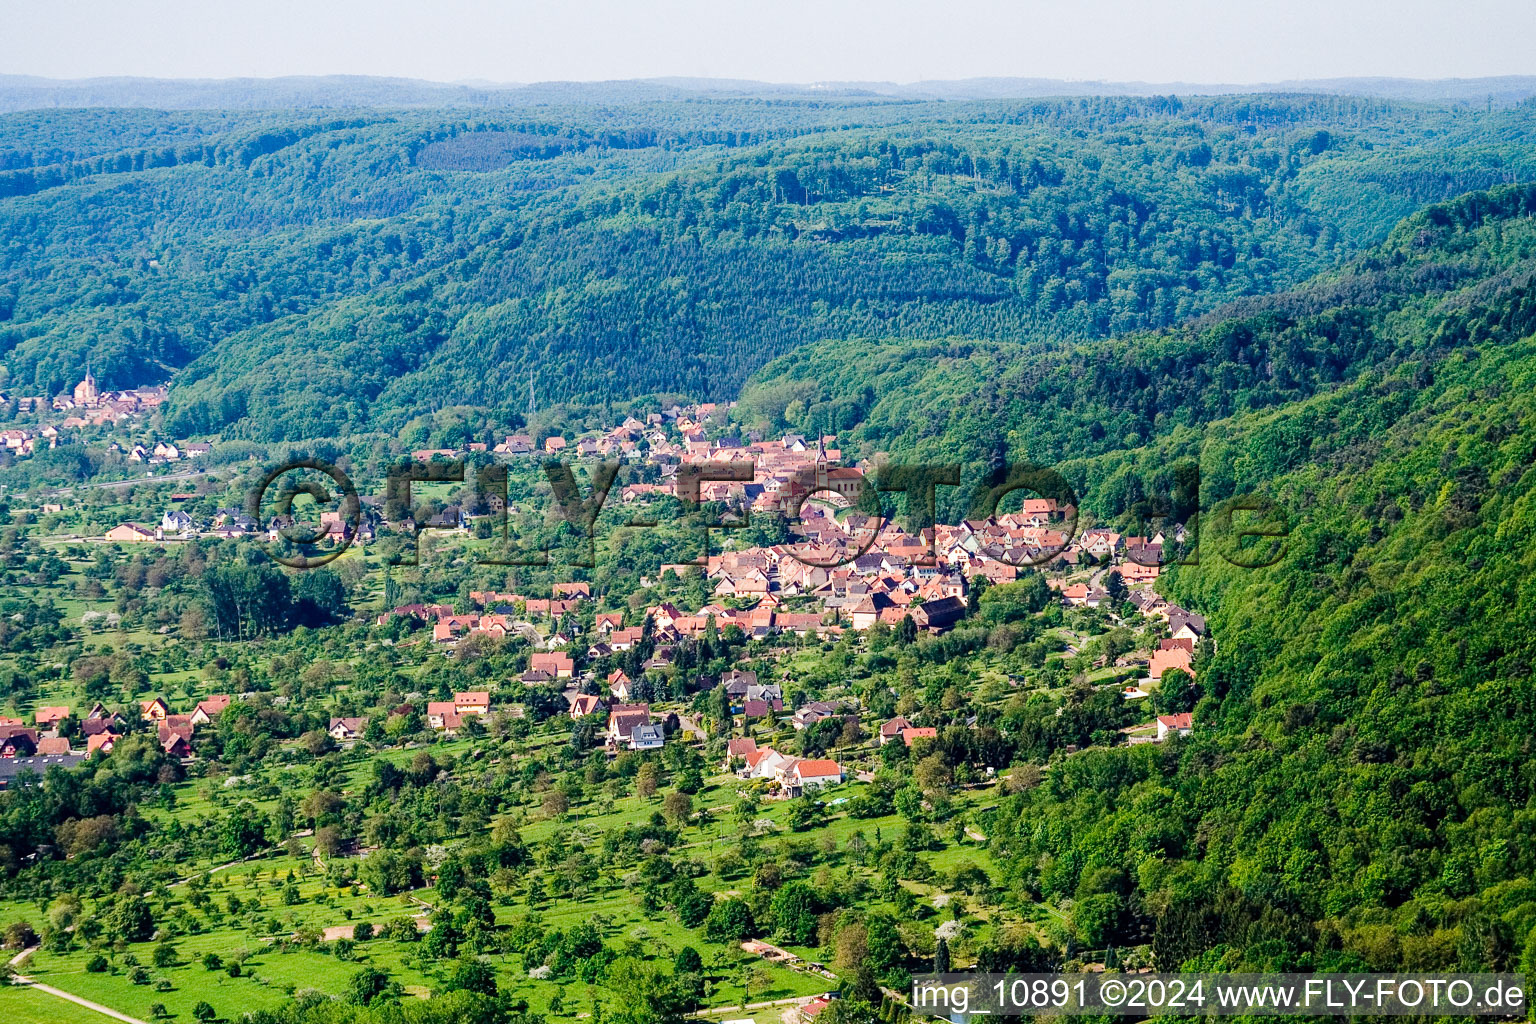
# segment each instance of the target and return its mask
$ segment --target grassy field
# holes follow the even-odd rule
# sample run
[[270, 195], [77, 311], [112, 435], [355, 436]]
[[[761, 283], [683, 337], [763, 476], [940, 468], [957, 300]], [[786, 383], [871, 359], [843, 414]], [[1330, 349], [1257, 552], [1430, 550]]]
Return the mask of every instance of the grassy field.
[[[193, 1005], [206, 999], [222, 1019], [273, 1005], [306, 988], [339, 995], [362, 967], [379, 968], [417, 997], [440, 988], [453, 963], [420, 960], [416, 944], [374, 938], [341, 957], [335, 945], [282, 949], [295, 932], [422, 915], [437, 898], [431, 888], [388, 898], [333, 885], [315, 867], [305, 838], [296, 852], [269, 851], [254, 860], [226, 866], [217, 852], [177, 862], [177, 879], [219, 867], [207, 889], [213, 905], [201, 913], [190, 908], [186, 885], [173, 885], [167, 914], [178, 923], [175, 963], [155, 967], [155, 942], [100, 951], [110, 960], [105, 971], [86, 970], [97, 951], [39, 952], [26, 969], [37, 980], [147, 1020], [153, 1004], [163, 1004], [175, 1021], [188, 1022]], [[767, 964], [731, 944], [711, 943], [664, 912], [644, 910], [632, 875], [636, 865], [622, 857], [576, 894], [541, 900], [529, 908], [517, 882], [499, 891], [496, 918], [504, 926], [535, 915], [548, 930], [595, 922], [610, 948], [668, 965], [685, 945], [701, 952], [709, 984], [705, 1007], [741, 1004], [744, 967], [763, 969], [748, 995], [753, 1002], [808, 996], [838, 987], [836, 980]], [[697, 880], [705, 892], [736, 892], [753, 884], [749, 873], [715, 874], [721, 854], [739, 851], [744, 830], [756, 830], [763, 849], [776, 858], [796, 858], [827, 874], [816, 884], [829, 892], [848, 871], [861, 887], [874, 881], [875, 870], [845, 852], [854, 833], [898, 842], [909, 826], [899, 814], [860, 820], [847, 815], [847, 802], [870, 789], [856, 780], [828, 790], [825, 822], [802, 833], [791, 832], [786, 801], [761, 800], [753, 817], [767, 826], [742, 825], [734, 811], [749, 785], [729, 775], [710, 774], [693, 798], [695, 817], [668, 852], [673, 859], [703, 862], [712, 871]], [[208, 828], [244, 800], [269, 813], [284, 793], [299, 799], [316, 785], [314, 761], [290, 738], [247, 776], [199, 775], [170, 786], [174, 803], [145, 800], [138, 811], [155, 824], [174, 819], [191, 832]], [[559, 718], [517, 741], [467, 737], [420, 746], [371, 750], [365, 745], [340, 755], [337, 788], [358, 797], [374, 778], [375, 760], [404, 766], [422, 752], [462, 761], [462, 777], [567, 742], [568, 724]], [[641, 799], [626, 780], [622, 795], [611, 800], [592, 785], [566, 815], [551, 819], [540, 810], [540, 792], [524, 793], [511, 812], [530, 851], [554, 843], [574, 849], [602, 843], [603, 833], [648, 819], [663, 806], [660, 798]], [[146, 649], [166, 671], [151, 671], [148, 692], [164, 694], [178, 712], [212, 692], [234, 692], [223, 671], [194, 667], [161, 646], [168, 638], [143, 628], [131, 632], [103, 629], [85, 634], [86, 653]], [[571, 977], [534, 981], [518, 954], [490, 955], [501, 989], [553, 1020], [590, 1014], [599, 990]], [[0, 991], [0, 1024], [107, 1019], [44, 993]], [[116, 582], [104, 579], [105, 593], [92, 601], [80, 597], [91, 561], [76, 559], [56, 585], [26, 591], [55, 602], [75, 628], [84, 612], [114, 610]], [[943, 847], [919, 855], [941, 877], [971, 862], [996, 871], [984, 843], [956, 841], [946, 828]], [[823, 672], [832, 643], [764, 653], [771, 674], [842, 676]], [[901, 883], [920, 900], [914, 930], [928, 932], [949, 914], [934, 909], [944, 880], [927, 873], [925, 883]], [[63, 672], [42, 682], [40, 693], [48, 703], [87, 704], [81, 685]], [[413, 683], [436, 652], [417, 634], [415, 653], [393, 652], [399, 671]], [[849, 769], [879, 766], [879, 749], [871, 741], [835, 754]], [[793, 730], [759, 724], [754, 733], [760, 745], [799, 750]], [[34, 904], [0, 903], [0, 923], [23, 919], [41, 925], [46, 910]], [[991, 788], [957, 790], [952, 797], [962, 817], [996, 797]], [[1002, 670], [981, 667], [977, 684], [994, 688], [1000, 701], [1013, 692]], [[208, 953], [243, 964], [239, 977], [202, 966]], [[968, 927], [985, 931], [997, 924], [985, 909], [967, 907]], [[326, 650], [325, 657], [359, 663], [377, 644], [366, 649]], [[252, 663], [294, 652], [275, 642], [247, 656]], [[861, 896], [859, 906], [891, 913], [904, 896], [897, 901]], [[283, 898], [289, 873], [295, 877], [300, 900], [292, 905]], [[473, 546], [467, 537], [428, 538], [439, 546]], [[809, 961], [827, 958], [829, 949], [795, 949]], [[322, 719], [334, 702], [330, 695], [311, 707]], [[144, 966], [148, 983], [133, 982], [134, 966]], [[231, 895], [247, 909], [225, 913]], [[827, 681], [828, 691], [843, 692], [847, 684]], [[433, 839], [452, 846], [458, 835]], [[775, 1011], [758, 1018], [776, 1023]]]
[[[351, 975], [366, 965], [383, 969], [415, 995], [440, 986], [446, 965], [415, 965], [411, 945], [380, 939], [358, 944], [350, 960], [338, 959], [326, 944], [312, 950], [278, 951], [269, 936], [248, 932], [244, 919], [226, 920], [218, 912], [232, 894], [247, 905], [259, 902], [258, 919], [278, 921], [280, 934], [369, 921], [377, 926], [397, 917], [420, 915], [435, 898], [432, 889], [390, 898], [330, 886], [305, 858], [276, 854], [219, 871], [209, 892], [214, 901], [213, 928], [176, 938], [177, 962], [169, 967], [153, 967], [154, 943], [138, 943], [111, 957], [110, 969], [94, 974], [85, 969], [93, 952], [37, 953], [27, 971], [39, 980], [142, 1018], [156, 1002], [183, 1020], [197, 1001], [206, 999], [220, 1015], [273, 1005], [305, 987], [333, 994], [344, 992]], [[752, 1002], [811, 995], [837, 986], [826, 978], [757, 962], [732, 945], [710, 943], [669, 917], [645, 912], [619, 869], [609, 869], [579, 896], [548, 901], [533, 909], [521, 905], [496, 907], [498, 923], [507, 925], [533, 912], [552, 930], [590, 921], [599, 924], [608, 945], [666, 963], [685, 945], [700, 950], [711, 978], [706, 1006], [736, 1005], [741, 1001], [741, 966], [751, 963], [766, 969], [768, 984], [753, 986]], [[741, 827], [731, 815], [742, 783], [730, 776], [713, 776], [695, 797], [695, 808], [716, 811], [707, 823], [687, 828], [673, 854], [708, 861], [739, 845]], [[824, 826], [802, 834], [791, 833], [786, 825], [787, 801], [763, 801], [756, 816], [779, 826], [763, 832], [762, 841], [804, 840], [839, 851], [853, 834], [898, 836], [906, 826], [899, 816], [855, 820], [833, 807]], [[531, 847], [558, 835], [572, 842], [650, 815], [660, 802], [627, 795], [599, 814], [596, 800], [583, 806], [593, 811], [555, 820], [536, 814], [521, 831]], [[557, 992], [561, 995], [563, 1017], [590, 1012], [594, 991], [571, 979], [532, 980], [516, 954], [492, 957], [501, 988], [546, 1014]], [[966, 841], [923, 856], [941, 874], [970, 861], [993, 868], [986, 848]], [[191, 822], [215, 810], [205, 798], [189, 793], [172, 813]], [[205, 969], [200, 960], [209, 951], [225, 960], [246, 955], [242, 977]], [[0, 905], [5, 920], [40, 916], [34, 905]], [[292, 871], [302, 902], [286, 906], [281, 895]], [[831, 799], [853, 797], [868, 787], [850, 782], [826, 794]], [[703, 888], [727, 891], [749, 880], [700, 879]], [[990, 789], [960, 793], [963, 805], [976, 806], [993, 795]], [[150, 983], [135, 985], [129, 976], [134, 961], [148, 968]], [[911, 885], [927, 908], [937, 888]], [[379, 756], [407, 760], [415, 751], [389, 751]], [[821, 950], [796, 950], [810, 960], [823, 956]], [[976, 925], [988, 926], [988, 915], [978, 914]], [[195, 790], [199, 784], [188, 782], [177, 788]]]
[[0, 987], [0, 1020], [8, 1024], [111, 1024], [112, 1018], [52, 995], [22, 986]]

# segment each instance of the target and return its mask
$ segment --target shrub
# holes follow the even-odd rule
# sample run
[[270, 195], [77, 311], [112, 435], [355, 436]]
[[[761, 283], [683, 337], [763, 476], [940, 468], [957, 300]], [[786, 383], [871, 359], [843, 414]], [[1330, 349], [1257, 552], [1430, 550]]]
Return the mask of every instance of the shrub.
[[4, 935], [4, 948], [15, 950], [23, 950], [37, 943], [37, 934], [30, 923], [19, 919], [7, 926]]
[[108, 968], [109, 964], [105, 956], [98, 953], [91, 957], [86, 966], [86, 970], [91, 973], [100, 973], [105, 972]]

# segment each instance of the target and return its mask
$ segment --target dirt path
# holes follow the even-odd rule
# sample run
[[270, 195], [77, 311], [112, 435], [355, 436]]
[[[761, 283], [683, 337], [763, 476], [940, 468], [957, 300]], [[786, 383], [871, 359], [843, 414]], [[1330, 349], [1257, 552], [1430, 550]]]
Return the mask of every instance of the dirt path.
[[735, 1012], [784, 1006], [801, 1006], [819, 997], [812, 995], [769, 1001], [750, 1003], [743, 1007], [739, 1005], [710, 1007], [704, 1008], [698, 1012], [712, 1014], [726, 1012]]
[[[322, 933], [322, 940], [327, 941], [333, 941], [341, 938], [354, 939], [356, 924], [345, 924], [332, 926], [325, 928]], [[430, 931], [431, 925], [426, 915], [416, 915], [412, 918], [419, 933]], [[375, 926], [375, 934], [377, 935], [379, 926]]]
[[[13, 984], [26, 986], [74, 1003], [127, 1024], [145, 1024], [147, 1023], [100, 1004], [17, 974], [13, 979]], [[41, 947], [35, 945], [20, 952], [10, 959], [9, 964], [12, 968], [17, 967]]]
[[127, 1024], [145, 1024], [147, 1023], [100, 1004], [50, 986], [17, 976], [15, 982], [74, 1003]]

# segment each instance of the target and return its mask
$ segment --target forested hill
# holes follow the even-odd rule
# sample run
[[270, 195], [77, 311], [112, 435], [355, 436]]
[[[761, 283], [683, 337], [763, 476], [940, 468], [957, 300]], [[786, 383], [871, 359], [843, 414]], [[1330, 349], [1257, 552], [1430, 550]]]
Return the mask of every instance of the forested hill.
[[[1495, 337], [1520, 337], [1532, 330], [1530, 186], [1511, 186], [1430, 207], [1400, 223], [1384, 243], [1292, 291], [1244, 299], [1170, 330], [1041, 349], [1026, 343], [958, 340], [845, 340], [806, 346], [765, 366], [743, 390], [738, 415], [748, 425], [813, 433], [837, 430], [864, 457], [884, 453], [894, 460], [964, 464], [973, 482], [1009, 459], [1059, 466], [1096, 514], [1121, 516], [1151, 493], [1169, 493], [1171, 452], [1203, 459], [1206, 497], [1219, 501], [1263, 483], [1324, 452], [1359, 442], [1409, 408], [1440, 362]], [[1314, 422], [1304, 430], [1268, 411], [1315, 409], [1306, 400], [1368, 385], [1383, 392], [1344, 422]], [[975, 491], [941, 490], [950, 520], [971, 512]], [[1150, 452], [1158, 462], [1142, 474], [1127, 469]], [[1252, 445], [1235, 444], [1234, 433], [1252, 434]]]
[[[1006, 806], [997, 825], [1019, 884], [1076, 896], [1083, 913], [1133, 914], [1151, 931], [1159, 963], [1273, 969], [1536, 967], [1536, 773], [1532, 747], [1536, 729], [1536, 397], [1536, 187], [1467, 197], [1409, 220], [1371, 260], [1258, 317], [1207, 329], [1253, 359], [1266, 358], [1275, 388], [1313, 390], [1313, 396], [1269, 410], [1256, 387], [1232, 381], [1240, 411], [1203, 429], [1173, 427], [1148, 450], [1106, 456], [1085, 470], [1098, 480], [1196, 458], [1215, 492], [1254, 489], [1276, 499], [1293, 524], [1284, 558], [1268, 570], [1239, 570], [1205, 549], [1199, 566], [1178, 568], [1162, 589], [1209, 613], [1214, 654], [1196, 665], [1195, 741], [1169, 749], [1092, 753], [1054, 765], [1046, 785]], [[1243, 324], [1269, 336], [1266, 345], [1241, 332]], [[1332, 365], [1346, 381], [1323, 386]]]
[[1348, 98], [1261, 96], [920, 104], [877, 98], [772, 97], [545, 107], [509, 114], [343, 111], [299, 115], [250, 112], [28, 112], [0, 117], [0, 355], [13, 393], [56, 394], [77, 380], [87, 357], [106, 387], [172, 380], [165, 427], [172, 434], [278, 440], [389, 430], [449, 404], [522, 410], [531, 377], [539, 403], [589, 404], [664, 391], [724, 399], [770, 358], [830, 337], [958, 337], [1038, 346], [1170, 326], [1234, 298], [1290, 287], [1380, 238], [1412, 208], [1475, 188], [1536, 175], [1532, 104], [1487, 113]]
[[[986, 829], [1018, 890], [1071, 901], [1074, 927], [1103, 945], [1151, 941], [1159, 967], [1219, 970], [1428, 970], [1536, 967], [1536, 493], [1536, 185], [1471, 194], [1407, 218], [1382, 245], [1296, 291], [1239, 305], [1175, 331], [1035, 355], [996, 344], [815, 345], [767, 367], [747, 393], [759, 414], [788, 402], [797, 426], [850, 416], [865, 443], [911, 458], [991, 454], [992, 431], [1005, 436], [1009, 456], [1058, 461], [1093, 510], [1107, 516], [1148, 508], [1151, 494], [1172, 494], [1176, 468], [1197, 463], [1202, 473], [1199, 564], [1174, 567], [1157, 584], [1164, 593], [1210, 617], [1189, 693], [1159, 692], [1163, 708], [1193, 711], [1194, 736], [1172, 745], [1103, 746], [1056, 756], [1037, 788], [1006, 799]], [[1277, 564], [1247, 570], [1211, 512], [1225, 497], [1251, 492], [1275, 501], [1291, 530]], [[1020, 743], [1033, 743], [1019, 697]]]

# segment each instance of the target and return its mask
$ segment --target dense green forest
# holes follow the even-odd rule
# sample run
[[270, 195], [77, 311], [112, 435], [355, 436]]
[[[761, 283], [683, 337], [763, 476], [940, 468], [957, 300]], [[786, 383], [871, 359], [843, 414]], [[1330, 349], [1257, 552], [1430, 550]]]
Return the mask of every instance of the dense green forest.
[[[1198, 564], [1173, 568], [1160, 589], [1190, 606], [1210, 609], [1213, 646], [1196, 661], [1195, 737], [1184, 745], [1098, 749], [1054, 759], [1039, 788], [1004, 801], [992, 826], [1015, 884], [1047, 898], [1072, 898], [1097, 944], [1151, 941], [1158, 964], [1225, 969], [1427, 969], [1532, 966], [1536, 918], [1531, 739], [1536, 718], [1536, 588], [1531, 581], [1536, 512], [1536, 407], [1529, 387], [1536, 369], [1536, 188], [1521, 185], [1468, 196], [1409, 217], [1381, 246], [1301, 289], [1212, 315], [1178, 331], [1030, 357], [995, 345], [824, 346], [770, 365], [750, 391], [754, 414], [817, 418], [860, 406], [854, 433], [896, 454], [984, 458], [999, 437], [1012, 454], [1059, 461], [1094, 510], [1109, 518], [1140, 511], [1154, 492], [1169, 493], [1173, 466], [1199, 464], [1204, 508], [1249, 491], [1273, 501], [1291, 525], [1283, 559], [1266, 569], [1240, 569], [1222, 558], [1222, 538], [1204, 534]], [[947, 417], [927, 410], [955, 410], [969, 393], [984, 399]]]
[[[1126, 896], [1155, 918], [1170, 961], [1198, 953], [1204, 963], [1462, 966], [1532, 964], [1536, 903], [1531, 831], [1533, 686], [1532, 449], [1536, 418], [1528, 387], [1536, 360], [1531, 283], [1536, 193], [1527, 187], [1467, 198], [1409, 220], [1376, 258], [1430, 281], [1453, 268], [1482, 271], [1462, 289], [1403, 303], [1376, 328], [1403, 341], [1343, 387], [1273, 412], [1249, 412], [1216, 425], [1206, 446], [1177, 435], [1145, 454], [1150, 458], [1198, 457], [1212, 477], [1229, 465], [1236, 488], [1258, 486], [1290, 511], [1295, 525], [1285, 560], [1269, 571], [1243, 571], [1214, 560], [1176, 571], [1170, 593], [1214, 609], [1216, 652], [1201, 675], [1198, 714], [1215, 735], [1172, 756], [1118, 756], [1071, 766], [1017, 814], [1018, 863], [1028, 876], [1048, 862], [1071, 867], [1041, 885], [1081, 884], [1102, 863], [1127, 879]], [[1049, 805], [1052, 826], [1039, 830], [1034, 816]]]
[[0, 349], [10, 391], [54, 394], [76, 381], [87, 356], [106, 387], [173, 380], [167, 425], [173, 433], [288, 441], [391, 428], [453, 403], [523, 409], [531, 377], [539, 403], [593, 404], [663, 391], [724, 399], [767, 360], [824, 338], [957, 338], [1038, 346], [1168, 327], [1232, 299], [1292, 286], [1383, 237], [1393, 222], [1424, 203], [1531, 174], [1531, 104], [1480, 112], [1343, 97], [1257, 96], [916, 103], [880, 98], [716, 98], [597, 107], [550, 106], [504, 114], [421, 112], [26, 112], [0, 117]]
[[[1292, 291], [1240, 301], [1168, 331], [1043, 349], [1020, 342], [849, 340], [807, 346], [766, 366], [744, 389], [738, 415], [747, 423], [772, 428], [843, 431], [868, 456], [882, 451], [896, 461], [961, 462], [975, 485], [1008, 459], [1058, 466], [1100, 515], [1120, 516], [1154, 491], [1167, 492], [1172, 465], [1203, 450], [1205, 499], [1221, 502], [1339, 445], [1367, 440], [1407, 410], [1445, 356], [1480, 343], [1491, 330], [1513, 339], [1536, 327], [1528, 297], [1529, 263], [1536, 250], [1525, 209], [1529, 192], [1513, 188], [1428, 209], [1401, 223], [1384, 244]], [[1371, 406], [1355, 405], [1344, 422], [1307, 421], [1305, 428], [1258, 416], [1240, 422], [1232, 417], [1295, 405], [1346, 384], [1380, 390]], [[1136, 450], [1161, 463], [1151, 485], [1113, 459], [1095, 457]], [[971, 486], [949, 491], [944, 498], [950, 519], [969, 513], [978, 496]], [[1252, 445], [1232, 440], [1236, 422]]]

